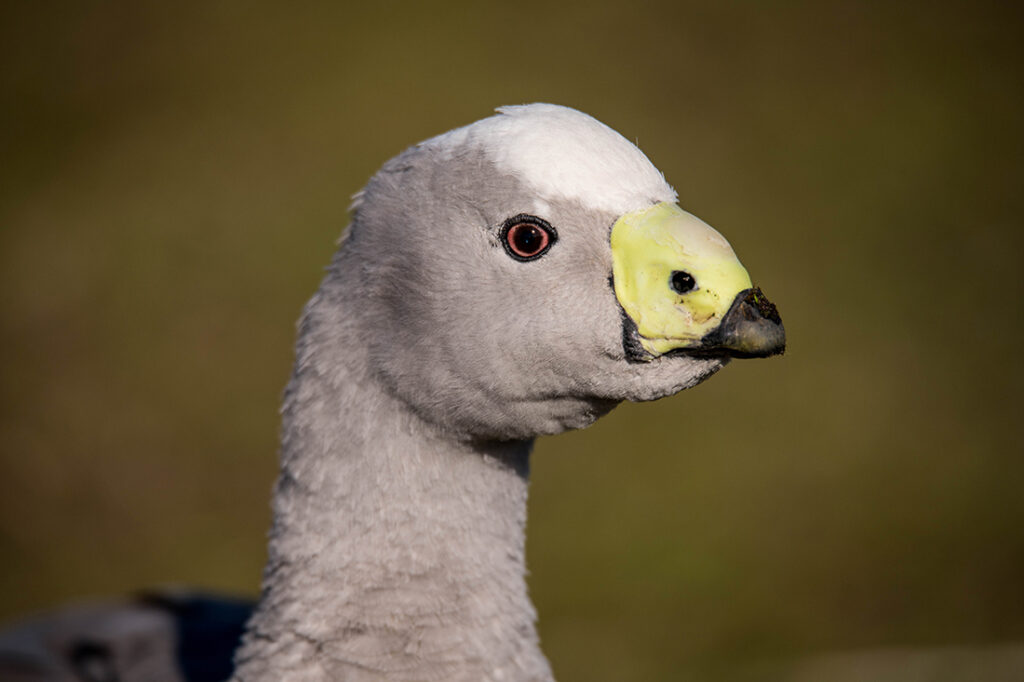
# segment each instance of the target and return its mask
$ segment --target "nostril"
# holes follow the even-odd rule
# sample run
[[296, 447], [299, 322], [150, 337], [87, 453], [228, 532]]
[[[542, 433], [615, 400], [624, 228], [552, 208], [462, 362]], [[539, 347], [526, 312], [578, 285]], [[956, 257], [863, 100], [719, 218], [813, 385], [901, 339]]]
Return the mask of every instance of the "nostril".
[[692, 275], [684, 271], [673, 271], [670, 277], [670, 287], [677, 293], [684, 294], [696, 288], [696, 281]]

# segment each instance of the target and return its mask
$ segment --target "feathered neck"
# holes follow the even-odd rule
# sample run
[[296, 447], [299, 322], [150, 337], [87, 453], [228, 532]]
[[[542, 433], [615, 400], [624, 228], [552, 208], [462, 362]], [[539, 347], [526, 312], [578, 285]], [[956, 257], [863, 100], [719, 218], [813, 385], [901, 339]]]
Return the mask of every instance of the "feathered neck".
[[303, 313], [294, 374], [286, 391], [283, 413], [281, 469], [274, 496], [274, 517], [260, 603], [237, 655], [237, 682], [337, 680], [551, 680], [551, 671], [537, 644], [534, 610], [526, 592], [524, 554], [529, 442], [469, 443], [443, 433], [423, 421], [388, 393], [368, 368], [358, 316], [347, 313], [343, 286], [331, 286], [330, 276]]

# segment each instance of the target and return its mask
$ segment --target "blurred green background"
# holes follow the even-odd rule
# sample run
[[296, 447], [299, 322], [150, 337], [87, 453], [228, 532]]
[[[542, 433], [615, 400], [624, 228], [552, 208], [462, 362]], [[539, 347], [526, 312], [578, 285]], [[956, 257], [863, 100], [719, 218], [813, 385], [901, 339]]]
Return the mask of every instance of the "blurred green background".
[[262, 566], [281, 392], [290, 370], [294, 322], [317, 283], [347, 220], [348, 199], [385, 160], [414, 142], [484, 116], [501, 104], [549, 100], [583, 109], [637, 141], [680, 193], [682, 205], [726, 233], [757, 282], [781, 308], [791, 343], [783, 359], [735, 363], [707, 384], [659, 404], [625, 405], [591, 429], [538, 442], [534, 463], [528, 554], [544, 647], [560, 680], [737, 679], [750, 671], [836, 652], [1018, 646], [1024, 639], [1024, 458], [1021, 393], [1024, 136], [1024, 15], [1013, 3], [685, 2], [637, 3], [241, 3], [27, 3], [5, 6], [0, 24], [0, 271], [2, 406], [0, 421], [0, 620], [76, 598], [174, 581], [254, 594]]

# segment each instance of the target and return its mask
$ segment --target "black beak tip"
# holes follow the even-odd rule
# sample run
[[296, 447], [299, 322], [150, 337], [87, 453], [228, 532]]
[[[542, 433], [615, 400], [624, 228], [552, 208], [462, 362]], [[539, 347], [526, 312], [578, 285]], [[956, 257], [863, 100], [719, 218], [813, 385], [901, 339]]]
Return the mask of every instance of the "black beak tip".
[[702, 347], [708, 350], [715, 350], [737, 358], [762, 358], [782, 354], [786, 346], [785, 330], [776, 306], [770, 302], [760, 289], [755, 287], [741, 292], [737, 295], [719, 327], [704, 337]]

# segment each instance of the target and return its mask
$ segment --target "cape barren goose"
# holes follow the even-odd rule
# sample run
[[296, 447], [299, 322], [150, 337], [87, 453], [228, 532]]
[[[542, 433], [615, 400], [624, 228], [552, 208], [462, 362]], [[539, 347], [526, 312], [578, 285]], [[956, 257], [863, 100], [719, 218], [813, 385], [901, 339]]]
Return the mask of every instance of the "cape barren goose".
[[786, 340], [781, 320], [720, 234], [676, 205], [676, 193], [638, 148], [597, 120], [567, 107], [535, 104], [502, 108], [496, 115], [415, 145], [387, 163], [355, 198], [351, 226], [300, 322], [294, 371], [284, 397], [281, 458], [262, 594], [254, 609], [201, 597], [162, 595], [120, 607], [103, 606], [48, 616], [8, 633], [0, 650], [3, 680], [235, 680], [239, 682], [413, 681], [540, 681], [553, 679], [535, 631], [535, 615], [524, 578], [524, 535], [530, 451], [535, 437], [587, 426], [621, 402], [654, 400], [696, 385], [734, 359], [781, 354]]

